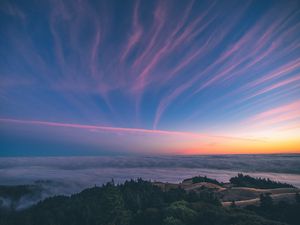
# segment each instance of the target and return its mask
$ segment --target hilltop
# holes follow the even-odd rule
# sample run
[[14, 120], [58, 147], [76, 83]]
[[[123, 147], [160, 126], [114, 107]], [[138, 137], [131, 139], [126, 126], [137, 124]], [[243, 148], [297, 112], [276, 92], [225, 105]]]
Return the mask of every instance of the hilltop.
[[204, 190], [208, 190], [214, 193], [220, 200], [224, 206], [228, 206], [234, 201], [236, 205], [240, 206], [255, 205], [259, 204], [259, 199], [260, 195], [265, 194], [269, 194], [276, 201], [290, 201], [294, 199], [295, 195], [300, 190], [289, 184], [272, 181], [269, 179], [257, 178], [251, 177], [248, 175], [238, 174], [238, 176], [231, 178], [229, 183], [221, 183], [214, 179], [209, 178], [205, 176], [203, 177], [199, 176], [183, 180], [182, 182], [177, 184], [173, 183], [153, 182], [153, 184], [159, 187], [165, 191], [170, 190], [176, 188], [180, 188], [186, 191], [191, 192], [200, 192]]

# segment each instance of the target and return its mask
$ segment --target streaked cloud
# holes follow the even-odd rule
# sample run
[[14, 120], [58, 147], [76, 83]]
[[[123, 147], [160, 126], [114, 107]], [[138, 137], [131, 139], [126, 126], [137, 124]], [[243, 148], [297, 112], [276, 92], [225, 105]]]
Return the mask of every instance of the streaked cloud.
[[[24, 3], [4, 0], [0, 8], [1, 27], [0, 32], [0, 49], [1, 53], [0, 70], [0, 116], [2, 123], [30, 125], [38, 125], [44, 127], [60, 127], [86, 130], [95, 130], [110, 133], [151, 135], [180, 137], [177, 143], [174, 139], [164, 139], [160, 145], [150, 140], [141, 140], [138, 147], [142, 148], [142, 142], [156, 149], [173, 152], [214, 152], [221, 148], [226, 152], [230, 147], [235, 152], [251, 141], [252, 133], [260, 134], [258, 128], [246, 127], [253, 130], [250, 136], [235, 135], [242, 129], [238, 127], [245, 121], [255, 124], [266, 123], [259, 128], [280, 129], [286, 138], [292, 131], [288, 128], [297, 127], [299, 114], [299, 110], [283, 111], [278, 114], [270, 114], [274, 110], [288, 109], [288, 105], [300, 99], [300, 43], [300, 18], [299, 3], [295, 1], [280, 2], [242, 1], [149, 1], [139, 0], [127, 2], [111, 1], [48, 1], [38, 2], [28, 1]], [[253, 148], [261, 152], [266, 145], [266, 151], [279, 151], [273, 142], [245, 148], [242, 152]], [[289, 150], [295, 151], [296, 140], [286, 139], [283, 143]], [[253, 135], [258, 142], [264, 141], [264, 135]], [[110, 137], [102, 142], [114, 142], [114, 138]], [[96, 137], [91, 141], [87, 135], [85, 139], [98, 144]], [[129, 138], [131, 143], [127, 147], [135, 142]], [[119, 137], [121, 141], [127, 141]]]

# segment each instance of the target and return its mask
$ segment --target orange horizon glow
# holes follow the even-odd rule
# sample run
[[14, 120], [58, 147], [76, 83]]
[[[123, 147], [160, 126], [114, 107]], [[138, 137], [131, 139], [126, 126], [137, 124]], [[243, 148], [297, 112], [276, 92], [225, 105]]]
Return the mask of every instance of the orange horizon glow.
[[[139, 143], [149, 142], [148, 144], [148, 149], [142, 153], [190, 155], [205, 154], [209, 155], [214, 154], [269, 154], [292, 153], [300, 153], [300, 140], [295, 132], [285, 131], [284, 134], [273, 132], [267, 137], [258, 133], [255, 135], [236, 135], [233, 133], [227, 133], [224, 135], [180, 131], [160, 130], [155, 130], [136, 128], [130, 128], [103, 126], [80, 124], [30, 120], [22, 120], [6, 118], [0, 118], [0, 122], [4, 124], [15, 124], [15, 126], [35, 127], [42, 128], [41, 131], [46, 130], [51, 127], [63, 135], [71, 132], [61, 129], [72, 129], [81, 130], [85, 133], [79, 135], [83, 136], [93, 134], [99, 132], [98, 136], [101, 137], [103, 133], [110, 136], [114, 140], [117, 138], [124, 136], [125, 139], [130, 139], [126, 146], [129, 150], [134, 145], [140, 146]], [[97, 142], [95, 143], [101, 145], [101, 141]], [[114, 142], [108, 144], [113, 146]], [[138, 153], [138, 150], [132, 150], [137, 153]], [[297, 126], [295, 129], [298, 130]]]

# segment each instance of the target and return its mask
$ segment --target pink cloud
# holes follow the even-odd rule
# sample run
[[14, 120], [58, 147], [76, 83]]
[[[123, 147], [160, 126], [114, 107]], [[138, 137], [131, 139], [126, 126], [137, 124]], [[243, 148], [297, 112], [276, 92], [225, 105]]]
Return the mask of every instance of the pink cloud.
[[[190, 40], [192, 36], [200, 33], [216, 18], [214, 17], [207, 19], [209, 20], [202, 25], [199, 25], [209, 13], [214, 4], [211, 4], [209, 8], [204, 12], [190, 24], [185, 28], [184, 26], [194, 3], [195, 2], [191, 1], [184, 11], [182, 18], [178, 24], [170, 34], [161, 34], [161, 36], [157, 36], [157, 42], [161, 43], [158, 50], [154, 51], [150, 47], [152, 42], [151, 40], [148, 48], [147, 48], [134, 64], [134, 66], [141, 66], [145, 58], [150, 58], [150, 60], [139, 74], [139, 75], [133, 88], [135, 92], [136, 91], [142, 91], [149, 82], [147, 78], [161, 60], [169, 54], [173, 52], [177, 48], [187, 44]], [[199, 49], [189, 57], [184, 64], [186, 64], [196, 57], [199, 53], [203, 51], [202, 47]], [[165, 80], [170, 78], [176, 72], [171, 72], [163, 78]], [[166, 14], [158, 13], [163, 15], [159, 18], [164, 18]], [[184, 31], [180, 34], [178, 33], [184, 28]], [[163, 25], [158, 25], [159, 29]], [[158, 35], [158, 33], [155, 33], [154, 36]], [[152, 40], [156, 40], [153, 37]], [[165, 37], [169, 37], [166, 39]]]
[[277, 69], [265, 75], [264, 75], [260, 78], [248, 84], [243, 88], [250, 88], [256, 86], [257, 86], [273, 79], [275, 79], [294, 71], [295, 70], [300, 68], [300, 59], [295, 59], [295, 60], [285, 65], [284, 65]]
[[132, 33], [124, 50], [121, 55], [121, 62], [125, 62], [124, 61], [127, 56], [131, 51], [134, 46], [138, 43], [143, 33], [143, 29], [141, 25], [139, 23], [138, 13], [139, 11], [140, 1], [137, 1], [135, 5], [134, 4], [133, 19], [133, 26], [132, 24], [133, 33]]
[[15, 124], [19, 124], [39, 126], [69, 128], [82, 129], [93, 132], [97, 131], [101, 131], [115, 133], [134, 133], [159, 135], [176, 136], [180, 136], [188, 138], [204, 139], [211, 138], [223, 139], [232, 140], [241, 140], [248, 141], [261, 142], [261, 140], [248, 138], [234, 137], [218, 135], [212, 135], [199, 133], [179, 131], [159, 130], [154, 130], [138, 128], [111, 127], [109, 126], [88, 125], [82, 124], [67, 123], [53, 122], [46, 121], [28, 120], [23, 120], [7, 118], [0, 118], [0, 122], [4, 123]]
[[[299, 100], [288, 104], [274, 108], [264, 112], [260, 113], [252, 118], [252, 121], [259, 120], [267, 118], [271, 116], [277, 115], [283, 113], [287, 113], [293, 111], [298, 111], [300, 113], [300, 100]], [[300, 114], [298, 115], [300, 116]]]
[[91, 51], [91, 73], [93, 77], [97, 79], [98, 72], [97, 69], [97, 60], [98, 50], [100, 45], [101, 37], [101, 33], [99, 27], [96, 32], [95, 40], [94, 41]]
[[166, 2], [163, 2], [163, 3], [159, 1], [154, 12], [154, 19], [150, 33], [153, 34], [149, 37], [152, 37], [147, 41], [148, 43], [146, 48], [142, 53], [142, 54], [138, 56], [133, 64], [133, 68], [137, 68], [136, 67], [141, 65], [147, 56], [148, 58], [149, 56], [153, 50], [153, 48], [157, 42], [157, 40], [162, 29], [165, 24], [166, 20], [167, 7]]
[[284, 105], [259, 113], [246, 121], [247, 124], [251, 124], [253, 126], [258, 126], [256, 125], [263, 126], [268, 126], [285, 122], [296, 119], [300, 119], [300, 100], [298, 100]]
[[[265, 29], [266, 23], [270, 18], [274, 18], [275, 11], [272, 10], [267, 14], [247, 32], [232, 46], [221, 55], [210, 67], [213, 68], [219, 63], [228, 60], [215, 75], [200, 86], [195, 92], [196, 93], [200, 91], [204, 88], [213, 84], [223, 79], [235, 78], [245, 73], [250, 68], [255, 65], [257, 70], [256, 64], [261, 63], [266, 63], [271, 58], [273, 58], [273, 54], [278, 48], [282, 41], [287, 35], [291, 35], [296, 31], [295, 27], [285, 30], [286, 23], [289, 19], [290, 7], [282, 12], [282, 16], [277, 18], [267, 29]], [[291, 43], [284, 48], [283, 47], [282, 53], [286, 54], [296, 49], [295, 43]], [[258, 35], [261, 37], [255, 42], [251, 41]], [[284, 32], [278, 34], [278, 30], [284, 29]], [[250, 47], [252, 51], [248, 51]], [[243, 63], [243, 67], [239, 67], [242, 65]]]
[[285, 86], [291, 83], [296, 84], [294, 83], [300, 80], [300, 75], [298, 75], [289, 79], [284, 80], [277, 83], [273, 84], [258, 91], [251, 95], [246, 97], [247, 98], [243, 99], [243, 101], [257, 96], [274, 90], [275, 89], [279, 88], [283, 86]]

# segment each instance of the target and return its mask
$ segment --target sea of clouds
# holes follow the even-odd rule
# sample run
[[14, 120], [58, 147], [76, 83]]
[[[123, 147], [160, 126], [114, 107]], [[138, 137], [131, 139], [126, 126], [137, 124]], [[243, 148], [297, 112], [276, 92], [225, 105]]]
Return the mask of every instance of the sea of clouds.
[[[216, 179], [222, 182], [227, 182], [231, 177], [236, 175], [241, 172], [257, 177], [269, 178], [277, 181], [289, 183], [300, 188], [300, 155], [215, 155], [211, 156], [123, 156], [101, 157], [18, 157], [0, 158], [0, 185], [9, 185], [34, 184], [38, 183], [42, 191], [32, 196], [24, 196], [19, 201], [14, 203], [18, 209], [26, 208], [40, 200], [50, 196], [63, 194], [68, 195], [79, 192], [85, 188], [97, 185], [101, 185], [112, 180], [116, 183], [121, 183], [129, 179], [142, 178], [146, 180], [169, 182], [178, 183], [184, 179], [199, 175]], [[8, 204], [10, 200], [0, 196], [3, 203]]]

